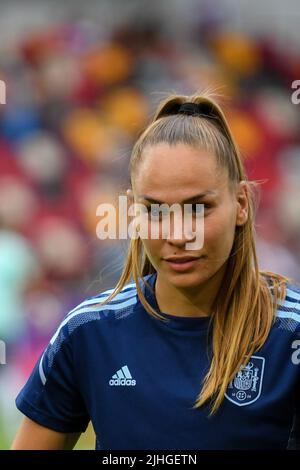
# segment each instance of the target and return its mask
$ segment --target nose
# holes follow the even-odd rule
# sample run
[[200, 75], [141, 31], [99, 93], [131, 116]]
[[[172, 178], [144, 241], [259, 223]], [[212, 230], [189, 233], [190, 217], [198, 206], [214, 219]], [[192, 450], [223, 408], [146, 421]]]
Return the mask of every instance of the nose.
[[195, 232], [189, 230], [185, 227], [184, 229], [184, 223], [181, 214], [175, 214], [170, 218], [170, 225], [166, 234], [166, 239], [168, 243], [174, 246], [181, 247], [188, 243], [193, 242], [196, 236]]

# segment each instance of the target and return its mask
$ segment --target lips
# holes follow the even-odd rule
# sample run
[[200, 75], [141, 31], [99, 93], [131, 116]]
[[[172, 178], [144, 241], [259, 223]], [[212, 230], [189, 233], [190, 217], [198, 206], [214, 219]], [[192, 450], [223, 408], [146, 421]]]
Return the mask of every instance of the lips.
[[173, 257], [175, 258], [168, 258], [164, 260], [171, 269], [175, 272], [183, 272], [188, 271], [197, 267], [197, 263], [199, 262], [200, 258], [201, 257], [181, 257], [177, 258]]
[[165, 260], [172, 263], [184, 263], [197, 260], [200, 257], [183, 257], [177, 258], [173, 257], [175, 258], [166, 258]]

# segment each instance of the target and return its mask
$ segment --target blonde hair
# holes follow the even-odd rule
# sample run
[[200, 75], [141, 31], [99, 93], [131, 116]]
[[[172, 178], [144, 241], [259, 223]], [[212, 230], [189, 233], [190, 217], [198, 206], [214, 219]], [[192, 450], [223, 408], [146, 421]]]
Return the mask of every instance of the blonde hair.
[[[129, 167], [132, 187], [145, 147], [163, 142], [173, 145], [177, 143], [203, 147], [216, 155], [218, 164], [227, 169], [230, 183], [236, 183], [246, 179], [248, 186], [247, 194], [249, 206], [249, 214], [245, 225], [237, 226], [231, 252], [227, 264], [226, 272], [220, 289], [212, 307], [211, 319], [212, 331], [212, 355], [209, 369], [203, 381], [203, 386], [196, 399], [194, 408], [198, 408], [207, 402], [211, 402], [211, 414], [215, 413], [219, 407], [229, 384], [242, 365], [247, 364], [252, 354], [257, 351], [264, 345], [274, 321], [278, 301], [285, 299], [287, 278], [271, 272], [264, 272], [259, 270], [254, 237], [254, 183], [247, 180], [240, 154], [224, 114], [214, 98], [208, 92], [201, 95], [183, 96], [171, 95], [160, 104], [153, 120], [140, 136], [133, 149]], [[144, 251], [141, 238], [131, 239], [127, 257], [121, 276], [114, 290], [101, 306], [116, 296], [131, 278], [135, 281], [138, 297], [147, 312], [160, 320], [166, 321], [146, 300], [139, 281], [149, 285], [143, 277], [156, 271]], [[187, 102], [201, 105], [201, 115], [187, 115], [178, 113], [180, 105]], [[273, 287], [273, 295], [271, 294], [269, 282]]]

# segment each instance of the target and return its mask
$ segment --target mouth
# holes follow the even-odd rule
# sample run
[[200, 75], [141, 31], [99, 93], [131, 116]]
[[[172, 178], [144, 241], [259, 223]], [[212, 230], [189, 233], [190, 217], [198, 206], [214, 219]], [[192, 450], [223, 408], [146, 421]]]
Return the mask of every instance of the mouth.
[[192, 268], [196, 266], [199, 261], [202, 257], [182, 257], [174, 258], [176, 257], [172, 258], [164, 259], [164, 260], [171, 269], [178, 272], [182, 272]]

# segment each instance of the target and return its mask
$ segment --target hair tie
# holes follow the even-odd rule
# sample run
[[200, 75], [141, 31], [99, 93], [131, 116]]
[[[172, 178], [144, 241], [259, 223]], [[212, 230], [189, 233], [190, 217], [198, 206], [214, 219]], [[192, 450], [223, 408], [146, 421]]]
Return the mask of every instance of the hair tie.
[[204, 103], [198, 104], [190, 102], [186, 102], [186, 103], [181, 104], [178, 109], [177, 114], [181, 114], [199, 116], [206, 118], [210, 118], [215, 120], [219, 120], [218, 116], [217, 116], [213, 110], [211, 105], [207, 103]]
[[198, 104], [190, 102], [186, 102], [186, 103], [181, 104], [178, 110], [178, 114], [197, 115], [201, 114], [200, 106]]

